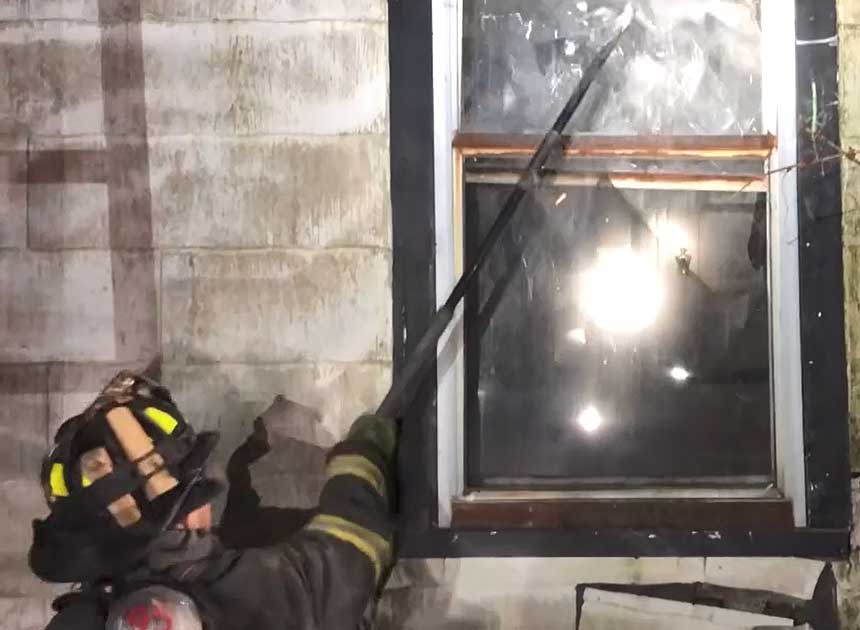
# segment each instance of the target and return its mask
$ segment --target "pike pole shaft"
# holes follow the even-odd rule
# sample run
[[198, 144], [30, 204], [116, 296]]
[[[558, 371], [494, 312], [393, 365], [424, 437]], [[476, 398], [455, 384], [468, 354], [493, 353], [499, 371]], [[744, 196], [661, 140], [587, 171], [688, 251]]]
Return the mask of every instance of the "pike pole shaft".
[[537, 188], [543, 177], [542, 169], [560, 144], [563, 131], [581, 104], [587, 92], [628, 28], [629, 24], [617, 33], [598, 53], [586, 70], [582, 78], [553, 125], [541, 141], [524, 172], [480, 246], [473, 262], [459, 279], [443, 306], [438, 309], [401, 372], [377, 410], [378, 415], [393, 418], [401, 417], [408, 409], [436, 354], [438, 342], [453, 318], [457, 306], [483, 267], [490, 254], [512, 219], [525, 195]]

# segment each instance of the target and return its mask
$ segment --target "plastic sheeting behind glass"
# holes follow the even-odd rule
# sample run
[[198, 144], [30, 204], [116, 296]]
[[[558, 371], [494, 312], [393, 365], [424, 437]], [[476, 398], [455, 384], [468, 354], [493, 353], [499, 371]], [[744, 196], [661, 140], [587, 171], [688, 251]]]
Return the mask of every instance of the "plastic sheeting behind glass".
[[[567, 130], [605, 134], [748, 135], [763, 133], [761, 118], [761, 37], [758, 0], [639, 0], [634, 3], [636, 18]], [[627, 0], [464, 0], [463, 83], [462, 130], [477, 132], [529, 133], [546, 131], [568, 99], [588, 63], [613, 34], [615, 21], [624, 9]]]

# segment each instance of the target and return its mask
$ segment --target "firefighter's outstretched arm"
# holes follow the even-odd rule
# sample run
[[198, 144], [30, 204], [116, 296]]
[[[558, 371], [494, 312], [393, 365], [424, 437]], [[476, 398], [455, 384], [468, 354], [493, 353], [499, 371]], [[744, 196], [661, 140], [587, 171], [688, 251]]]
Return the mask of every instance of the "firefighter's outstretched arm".
[[228, 551], [215, 562], [208, 562], [196, 581], [202, 585], [207, 607], [218, 621], [213, 627], [217, 630], [285, 628], [300, 630], [326, 630], [358, 628], [393, 560], [391, 499], [393, 492], [393, 465], [396, 446], [396, 422], [383, 417], [367, 414], [353, 424], [345, 439], [332, 449], [327, 457], [326, 478], [315, 516], [295, 535], [271, 546]]
[[327, 479], [321, 494], [318, 513], [302, 531], [288, 544], [298, 563], [311, 600], [312, 614], [321, 627], [338, 626], [342, 623], [355, 627], [393, 560], [392, 543], [393, 530], [391, 508], [393, 488], [393, 468], [396, 445], [396, 422], [373, 414], [361, 417], [354, 423], [345, 440], [334, 447], [328, 456], [326, 472]]

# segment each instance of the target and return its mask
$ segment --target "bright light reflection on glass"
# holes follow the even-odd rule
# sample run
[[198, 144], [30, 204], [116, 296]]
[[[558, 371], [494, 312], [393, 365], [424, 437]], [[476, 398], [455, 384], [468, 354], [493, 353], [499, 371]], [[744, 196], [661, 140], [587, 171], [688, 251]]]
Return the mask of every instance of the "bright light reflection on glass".
[[674, 380], [681, 383], [686, 382], [692, 375], [687, 369], [679, 365], [677, 365], [672, 367], [669, 371], [669, 376]]
[[603, 419], [600, 413], [593, 405], [590, 405], [581, 411], [576, 420], [578, 425], [587, 433], [592, 433], [598, 430], [603, 423]]
[[661, 250], [672, 256], [676, 255], [683, 250], [689, 251], [691, 247], [689, 237], [685, 231], [681, 227], [674, 223], [667, 221], [662, 222], [655, 222], [652, 226], [660, 245]]
[[584, 311], [598, 327], [609, 333], [628, 334], [640, 332], [653, 324], [658, 316], [663, 300], [663, 290], [654, 266], [635, 253], [628, 246], [601, 250], [595, 265], [582, 275], [580, 303]]
[[586, 333], [583, 328], [576, 328], [571, 330], [567, 334], [567, 338], [569, 341], [578, 343], [583, 345], [587, 343]]

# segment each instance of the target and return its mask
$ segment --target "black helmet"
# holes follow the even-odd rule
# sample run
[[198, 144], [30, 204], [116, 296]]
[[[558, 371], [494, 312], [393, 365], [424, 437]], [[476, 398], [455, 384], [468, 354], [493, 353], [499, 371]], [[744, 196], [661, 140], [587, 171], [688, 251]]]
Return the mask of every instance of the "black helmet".
[[42, 484], [51, 513], [47, 519], [33, 521], [34, 538], [29, 557], [31, 569], [42, 579], [55, 582], [88, 582], [122, 574], [142, 559], [150, 542], [162, 532], [190, 512], [206, 504], [225, 488], [222, 482], [204, 473], [204, 466], [217, 442], [218, 434], [213, 432], [195, 433], [177, 408], [167, 389], [144, 376], [123, 370], [112, 380], [88, 409], [63, 423], [55, 437], [55, 446], [43, 462]]

